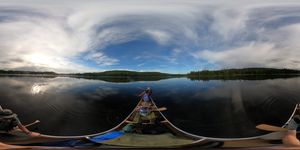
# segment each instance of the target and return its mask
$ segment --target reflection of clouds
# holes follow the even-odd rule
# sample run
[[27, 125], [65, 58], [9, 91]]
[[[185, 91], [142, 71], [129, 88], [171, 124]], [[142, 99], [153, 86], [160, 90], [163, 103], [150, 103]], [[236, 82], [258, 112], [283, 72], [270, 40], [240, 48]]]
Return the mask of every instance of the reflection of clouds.
[[119, 93], [117, 90], [109, 87], [99, 87], [93, 92], [84, 94], [84, 96], [88, 97], [90, 99], [102, 100], [104, 98], [110, 95], [115, 95]]
[[43, 83], [46, 89], [48, 89], [49, 92], [66, 92], [68, 90], [84, 86], [89, 85], [96, 84], [97, 82], [89, 80], [79, 79], [78, 81], [78, 79], [63, 77], [60, 77], [52, 79], [43, 81], [40, 83]]
[[2, 86], [8, 88], [11, 90], [15, 90], [20, 93], [37, 95], [38, 94], [42, 94], [46, 92], [52, 93], [54, 92], [58, 92], [62, 93], [72, 89], [78, 88], [84, 86], [96, 84], [100, 82], [101, 84], [101, 81], [88, 80], [82, 79], [77, 79], [65, 77], [47, 78], [40, 78], [32, 77], [34, 78], [27, 77], [23, 77], [21, 78], [5, 78], [4, 80], [0, 80], [1, 85], [4, 85]]
[[212, 83], [206, 83], [208, 82], [201, 83], [201, 87], [206, 87], [192, 94], [192, 98], [195, 99], [204, 101], [215, 100], [219, 99], [220, 100], [224, 100], [224, 98], [229, 99], [232, 95], [232, 89], [236, 87], [234, 86], [238, 86], [237, 85], [232, 83], [232, 81], [227, 81], [227, 83], [225, 83], [217, 81], [209, 81]]
[[[119, 92], [107, 86], [112, 85], [109, 83], [96, 80], [91, 80], [62, 77], [50, 78], [28, 77], [0, 77], [0, 104], [5, 108], [10, 108], [20, 117], [21, 121], [25, 123], [34, 120], [39, 119], [42, 123], [39, 128], [39, 132], [46, 134], [67, 135], [78, 135], [95, 133], [95, 130], [104, 131], [112, 127], [112, 125], [107, 122], [98, 122], [98, 118], [104, 118], [108, 116], [112, 110], [107, 108], [114, 104], [102, 102], [98, 103], [96, 100], [100, 99], [109, 95], [118, 93]], [[91, 92], [91, 97], [82, 97]]]
[[31, 89], [31, 92], [33, 95], [40, 94], [44, 93], [47, 89], [47, 88], [46, 84], [42, 84], [34, 83], [34, 84]]

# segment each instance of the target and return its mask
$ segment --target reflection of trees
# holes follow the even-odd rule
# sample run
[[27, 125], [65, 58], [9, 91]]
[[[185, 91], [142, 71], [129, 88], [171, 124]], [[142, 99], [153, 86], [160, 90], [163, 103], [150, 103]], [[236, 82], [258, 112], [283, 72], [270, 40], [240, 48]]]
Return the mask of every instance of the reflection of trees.
[[141, 77], [107, 77], [97, 76], [99, 77], [95, 76], [73, 76], [71, 77], [78, 78], [89, 79], [96, 80], [100, 80], [108, 82], [113, 82], [117, 83], [124, 82], [122, 83], [128, 82], [145, 81], [156, 81], [172, 78], [174, 77], [161, 76], [157, 76]]
[[111, 71], [100, 72], [90, 73], [85, 73], [69, 74], [69, 76], [77, 78], [92, 79], [105, 81], [110, 82], [125, 82], [144, 81], [157, 81], [170, 78], [185, 76], [181, 74], [170, 74], [158, 72], [138, 72], [134, 71], [118, 70], [113, 70]]
[[54, 78], [58, 77], [58, 75], [54, 75], [44, 74], [0, 74], [0, 77], [31, 77], [46, 78]]
[[280, 78], [284, 79], [297, 77], [300, 75], [237, 75], [233, 76], [188, 76], [187, 78], [191, 80], [201, 80], [205, 81], [214, 80], [258, 80], [275, 79], [280, 79]]

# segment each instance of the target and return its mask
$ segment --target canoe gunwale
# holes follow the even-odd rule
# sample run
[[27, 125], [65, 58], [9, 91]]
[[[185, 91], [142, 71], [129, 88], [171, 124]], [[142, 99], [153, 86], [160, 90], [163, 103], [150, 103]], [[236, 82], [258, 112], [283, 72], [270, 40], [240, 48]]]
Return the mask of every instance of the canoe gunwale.
[[[187, 136], [191, 138], [199, 139], [203, 139], [215, 141], [236, 141], [249, 140], [260, 139], [264, 139], [269, 136], [273, 134], [271, 133], [270, 133], [262, 135], [249, 137], [243, 138], [218, 138], [202, 136], [197, 135], [190, 133], [187, 132], [180, 129], [170, 122], [162, 113], [163, 112], [159, 112], [168, 123], [168, 124], [181, 133], [186, 135]], [[282, 127], [285, 127], [290, 121], [295, 114], [297, 110], [298, 109], [300, 108], [300, 104], [296, 104], [296, 105], [290, 116], [290, 117], [287, 121]], [[156, 106], [153, 99], [151, 99], [153, 104]]]
[[41, 137], [50, 138], [54, 138], [69, 139], [80, 139], [90, 137], [101, 135], [115, 130], [122, 126], [131, 116], [135, 111], [138, 106], [140, 105], [141, 101], [142, 100], [140, 100], [137, 105], [136, 105], [131, 113], [120, 123], [116, 126], [108, 130], [98, 133], [85, 135], [75, 136], [57, 136], [51, 135], [41, 134]]
[[[196, 140], [205, 139], [209, 140], [222, 141], [228, 141], [237, 140], [235, 141], [243, 140], [262, 139], [271, 135], [273, 133], [270, 133], [262, 135], [249, 137], [243, 138], [217, 138], [213, 137], [201, 136], [190, 133], [187, 132], [177, 127], [173, 124], [165, 117], [161, 111], [158, 111], [159, 114], [163, 117], [166, 122], [172, 129], [173, 127], [173, 131], [177, 131], [177, 133]], [[123, 121], [113, 128], [103, 132], [93, 134], [77, 136], [58, 136], [48, 135], [42, 134], [41, 137], [50, 138], [70, 139], [79, 139], [96, 136], [104, 134], [115, 130], [122, 126], [131, 116], [135, 111], [142, 101], [143, 100], [140, 100], [133, 110]], [[291, 114], [290, 117], [282, 127], [286, 127], [286, 126], [295, 114], [298, 108], [299, 109], [300, 108], [300, 104], [297, 104]], [[153, 99], [151, 97], [151, 102], [153, 103], [156, 108], [157, 106]]]
[[[170, 133], [174, 133], [178, 136], [181, 136], [194, 141], [189, 144], [177, 145], [168, 147], [178, 147], [198, 145], [205, 143], [214, 142], [240, 142], [250, 140], [262, 140], [269, 141], [271, 140], [267, 139], [270, 135], [271, 137], [273, 132], [268, 134], [250, 137], [242, 138], [218, 138], [201, 136], [186, 132], [186, 131], [180, 129], [170, 122], [164, 115], [161, 111], [158, 111], [158, 114], [161, 115], [164, 121], [164, 125], [173, 131]], [[31, 138], [32, 141], [49, 141], [70, 140], [83, 139], [87, 139], [96, 136], [102, 135], [109, 132], [120, 129], [120, 127], [124, 126], [130, 117], [135, 113], [136, 109], [140, 104], [142, 101], [141, 99], [138, 103], [127, 117], [120, 123], [116, 126], [110, 129], [103, 132], [93, 134], [77, 136], [58, 136], [42, 134], [40, 137]], [[290, 121], [295, 114], [298, 108], [299, 109], [300, 108], [300, 104], [297, 104], [292, 112], [290, 117], [287, 121], [282, 127], [286, 127], [286, 126]], [[151, 102], [153, 103], [154, 107], [158, 108], [153, 99], [151, 97]], [[35, 143], [37, 142], [32, 142]]]

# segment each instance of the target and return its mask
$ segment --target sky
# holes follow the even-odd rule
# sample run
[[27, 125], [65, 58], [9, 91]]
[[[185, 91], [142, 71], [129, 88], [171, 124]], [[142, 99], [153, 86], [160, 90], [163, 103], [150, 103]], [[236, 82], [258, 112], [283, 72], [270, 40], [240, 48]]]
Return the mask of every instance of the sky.
[[0, 0], [0, 69], [15, 70], [46, 71], [53, 71], [61, 73], [80, 72], [91, 72], [113, 70], [158, 71], [172, 73], [186, 73], [194, 70], [257, 67], [300, 69], [300, 1], [296, 0], [241, 0], [237, 1], [227, 0], [150, 0], [111, 0], [107, 1], [94, 0]]

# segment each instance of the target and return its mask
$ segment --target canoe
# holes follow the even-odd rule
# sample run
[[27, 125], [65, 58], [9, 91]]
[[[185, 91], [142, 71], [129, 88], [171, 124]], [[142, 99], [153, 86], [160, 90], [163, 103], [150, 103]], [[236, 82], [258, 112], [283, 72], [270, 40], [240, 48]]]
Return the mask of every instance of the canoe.
[[[184, 131], [178, 128], [169, 121], [163, 114], [151, 98], [151, 102], [155, 111], [153, 111], [156, 117], [155, 122], [149, 123], [145, 122], [141, 123], [137, 123], [134, 119], [138, 112], [135, 110], [140, 106], [142, 101], [139, 101], [134, 110], [117, 126], [109, 130], [99, 133], [89, 135], [75, 136], [62, 136], [42, 135], [38, 137], [29, 137], [23, 133], [17, 132], [9, 134], [0, 134], [0, 141], [6, 144], [18, 145], [45, 146], [61, 146], [65, 147], [74, 146], [84, 146], [89, 145], [105, 148], [109, 147], [122, 148], [169, 148], [188, 147], [193, 146], [201, 148], [210, 148], [217, 147], [230, 148], [237, 147], [241, 148], [246, 147], [262, 147], [275, 146], [281, 143], [281, 139], [285, 132], [273, 132], [263, 135], [244, 138], [218, 138], [195, 135]], [[299, 106], [297, 105], [293, 111], [289, 119], [286, 124], [291, 120]], [[133, 128], [134, 130], [128, 132], [128, 128]]]
[[[113, 130], [116, 131], [123, 132], [124, 127], [133, 126], [140, 126], [142, 130], [142, 133], [136, 132], [126, 132], [121, 136], [117, 138], [105, 141], [97, 142], [103, 145], [106, 145], [120, 147], [124, 147], [147, 148], [169, 148], [190, 146], [205, 147], [216, 147], [223, 143], [220, 141], [216, 141], [208, 140], [201, 138], [195, 137], [177, 128], [163, 115], [161, 111], [156, 111], [151, 113], [155, 113], [156, 119], [155, 124], [147, 123], [135, 123], [134, 119], [138, 112], [136, 110], [140, 105], [142, 101], [140, 101], [136, 107], [128, 117], [116, 128]], [[151, 98], [152, 107], [157, 110], [159, 109]], [[93, 139], [93, 137], [87, 137], [87, 139]]]

